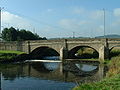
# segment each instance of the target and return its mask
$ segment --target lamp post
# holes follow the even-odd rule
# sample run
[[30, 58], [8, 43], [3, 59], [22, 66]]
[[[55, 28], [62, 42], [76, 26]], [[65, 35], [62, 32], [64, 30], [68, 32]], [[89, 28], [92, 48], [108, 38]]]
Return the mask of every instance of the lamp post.
[[1, 12], [3, 8], [0, 7], [0, 39], [1, 37], [1, 25], [2, 19], [1, 21], [2, 17]]
[[0, 39], [1, 37], [1, 12], [2, 8], [0, 6]]
[[103, 16], [104, 14], [103, 18], [104, 28], [104, 37], [105, 39], [105, 34], [106, 36], [105, 31], [105, 9], [103, 7]]

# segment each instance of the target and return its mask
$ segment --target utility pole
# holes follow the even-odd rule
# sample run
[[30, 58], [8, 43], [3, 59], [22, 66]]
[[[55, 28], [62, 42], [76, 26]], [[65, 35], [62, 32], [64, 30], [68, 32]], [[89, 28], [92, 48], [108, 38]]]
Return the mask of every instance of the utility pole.
[[75, 32], [73, 32], [73, 38], [75, 38]]
[[103, 13], [104, 17], [103, 15], [104, 27], [104, 37], [105, 39], [105, 34], [106, 36], [105, 31], [105, 9], [103, 7]]
[[0, 6], [0, 39], [1, 37], [1, 10], [2, 10]]
[[35, 35], [35, 28], [33, 28], [33, 32]]
[[2, 21], [1, 18], [2, 20], [2, 16], [1, 12], [3, 8], [0, 7], [0, 39], [1, 37], [1, 25]]

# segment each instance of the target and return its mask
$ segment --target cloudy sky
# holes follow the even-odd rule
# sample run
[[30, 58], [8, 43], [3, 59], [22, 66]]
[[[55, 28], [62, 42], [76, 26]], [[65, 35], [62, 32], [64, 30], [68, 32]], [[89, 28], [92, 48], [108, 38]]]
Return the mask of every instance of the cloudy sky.
[[104, 35], [104, 14], [103, 7], [105, 10], [105, 19], [106, 23], [105, 28], [105, 34], [120, 34], [120, 0], [0, 0], [0, 7], [4, 7], [4, 9], [2, 9], [2, 28], [6, 27], [10, 27], [12, 26], [16, 28], [23, 29], [31, 30], [31, 31], [36, 33], [43, 37], [52, 38], [72, 37], [74, 31], [75, 36], [78, 37], [92, 37]]

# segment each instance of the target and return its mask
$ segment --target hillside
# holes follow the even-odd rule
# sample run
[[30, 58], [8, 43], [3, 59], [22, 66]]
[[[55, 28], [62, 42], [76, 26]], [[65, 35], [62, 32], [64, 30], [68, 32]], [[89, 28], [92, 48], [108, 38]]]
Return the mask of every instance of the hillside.
[[115, 34], [111, 34], [111, 35], [100, 36], [94, 37], [97, 38], [105, 38], [103, 37], [108, 38], [120, 38], [120, 35]]

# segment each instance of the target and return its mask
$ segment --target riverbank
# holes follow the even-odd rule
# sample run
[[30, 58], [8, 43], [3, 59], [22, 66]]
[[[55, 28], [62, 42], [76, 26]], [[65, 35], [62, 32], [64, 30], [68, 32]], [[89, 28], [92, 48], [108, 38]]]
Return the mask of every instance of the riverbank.
[[99, 82], [95, 83], [93, 83], [83, 84], [79, 86], [74, 88], [73, 90], [120, 90], [120, 74], [118, 75], [116, 75], [110, 78], [106, 78], [103, 80]]
[[24, 54], [24, 52], [16, 51], [12, 51], [0, 50], [0, 61], [5, 61], [5, 60], [9, 61], [13, 59], [14, 58], [19, 55]]
[[75, 90], [120, 90], [120, 56], [115, 56], [117, 57], [113, 57], [109, 62], [108, 65], [109, 69], [107, 73], [105, 78], [99, 82], [90, 83], [84, 84], [77, 86], [74, 88], [72, 89]]

